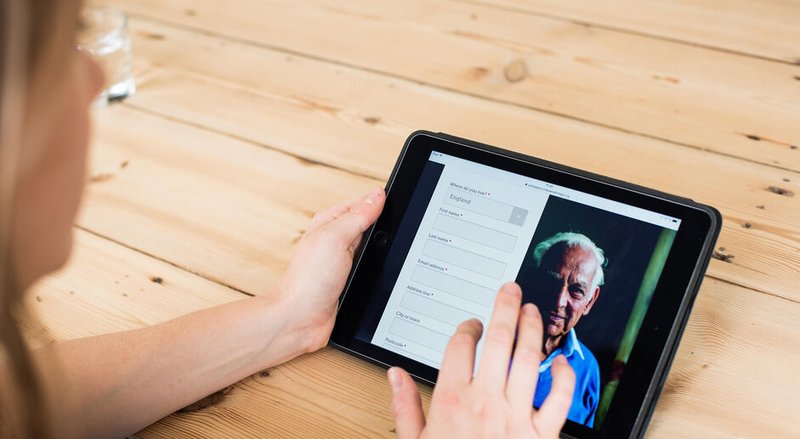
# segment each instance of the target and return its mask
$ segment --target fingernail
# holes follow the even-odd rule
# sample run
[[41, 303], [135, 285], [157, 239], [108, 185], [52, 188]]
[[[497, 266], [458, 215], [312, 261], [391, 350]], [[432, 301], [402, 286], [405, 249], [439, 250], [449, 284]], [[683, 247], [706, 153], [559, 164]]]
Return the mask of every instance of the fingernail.
[[396, 368], [393, 367], [388, 370], [388, 378], [393, 392], [398, 392], [401, 386], [401, 380], [399, 372]]
[[507, 293], [516, 296], [520, 296], [522, 291], [511, 284], [507, 284], [503, 286], [503, 290]]
[[477, 318], [471, 318], [463, 323], [464, 327], [467, 329], [472, 329], [469, 325], [475, 326], [475, 329], [477, 333], [478, 338], [483, 329], [483, 323]]
[[376, 203], [380, 195], [381, 190], [376, 188], [371, 191], [364, 200], [365, 204], [372, 205]]

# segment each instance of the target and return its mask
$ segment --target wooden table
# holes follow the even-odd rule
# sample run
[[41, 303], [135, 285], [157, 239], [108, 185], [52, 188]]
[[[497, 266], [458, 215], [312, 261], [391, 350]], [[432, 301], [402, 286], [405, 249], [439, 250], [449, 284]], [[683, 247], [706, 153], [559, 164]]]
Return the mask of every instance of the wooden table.
[[[67, 269], [37, 285], [29, 301], [57, 340], [140, 327], [265, 291], [281, 274], [312, 213], [385, 181], [405, 137], [416, 128], [444, 131], [688, 197], [720, 208], [725, 220], [722, 234], [649, 430], [650, 437], [800, 437], [800, 128], [800, 2], [673, 0], [645, 4], [632, 0], [573, 1], [553, 0], [407, 1], [109, 0], [128, 11], [133, 34], [138, 92], [134, 97], [96, 113], [97, 127], [86, 200], [76, 227], [76, 253]], [[246, 379], [191, 410], [170, 416], [138, 433], [142, 437], [392, 437], [394, 429], [383, 370], [328, 348]]]

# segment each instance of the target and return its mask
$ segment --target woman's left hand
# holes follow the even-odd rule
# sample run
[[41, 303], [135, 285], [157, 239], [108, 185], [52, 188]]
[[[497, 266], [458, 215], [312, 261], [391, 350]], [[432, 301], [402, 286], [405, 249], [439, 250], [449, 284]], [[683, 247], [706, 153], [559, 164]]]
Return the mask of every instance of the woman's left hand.
[[278, 285], [280, 301], [286, 313], [288, 330], [301, 331], [304, 351], [314, 351], [326, 345], [335, 320], [338, 298], [343, 290], [353, 262], [354, 254], [361, 241], [362, 235], [377, 219], [383, 208], [386, 196], [383, 189], [376, 188], [358, 199], [343, 203], [316, 214], [296, 249], [285, 274]]
[[208, 308], [162, 323], [134, 330], [60, 342], [38, 350], [33, 354], [43, 370], [51, 370], [55, 361], [70, 380], [65, 388], [63, 382], [51, 381], [62, 374], [43, 374], [53, 379], [45, 382], [45, 390], [56, 401], [66, 400], [58, 405], [57, 419], [63, 419], [79, 428], [78, 437], [122, 437], [139, 430], [170, 413], [245, 377], [325, 345], [333, 326], [338, 299], [352, 265], [353, 256], [363, 233], [379, 216], [385, 201], [384, 190], [377, 189], [357, 200], [331, 208], [315, 216], [307, 232], [299, 244], [287, 271], [272, 293]]

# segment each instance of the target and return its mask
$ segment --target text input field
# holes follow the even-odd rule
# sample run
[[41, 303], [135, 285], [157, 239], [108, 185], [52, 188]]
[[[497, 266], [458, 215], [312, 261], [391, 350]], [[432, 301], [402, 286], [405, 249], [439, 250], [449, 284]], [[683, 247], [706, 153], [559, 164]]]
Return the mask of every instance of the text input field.
[[493, 302], [496, 291], [457, 277], [451, 276], [432, 269], [426, 268], [421, 266], [417, 266], [412, 276], [411, 281], [434, 289], [439, 291], [453, 295], [483, 306], [489, 306]]
[[390, 333], [421, 345], [425, 346], [438, 352], [444, 352], [450, 337], [436, 331], [408, 321], [401, 318], [395, 318], [390, 329]]
[[445, 196], [444, 204], [460, 208], [475, 213], [520, 226], [524, 225], [528, 212], [528, 210], [482, 196], [461, 190], [450, 188]]
[[441, 261], [497, 280], [501, 279], [506, 269], [507, 265], [504, 263], [473, 252], [437, 241], [433, 240], [428, 240], [425, 244], [422, 255], [437, 259]]
[[515, 247], [517, 242], [517, 237], [494, 229], [463, 220], [444, 214], [439, 214], [436, 219], [433, 225], [433, 229], [464, 239], [478, 243], [507, 253], [511, 253]]
[[479, 318], [474, 314], [470, 313], [461, 309], [430, 298], [424, 297], [412, 292], [406, 292], [400, 306], [408, 310], [442, 322], [453, 326], [457, 326], [464, 321], [474, 318]]

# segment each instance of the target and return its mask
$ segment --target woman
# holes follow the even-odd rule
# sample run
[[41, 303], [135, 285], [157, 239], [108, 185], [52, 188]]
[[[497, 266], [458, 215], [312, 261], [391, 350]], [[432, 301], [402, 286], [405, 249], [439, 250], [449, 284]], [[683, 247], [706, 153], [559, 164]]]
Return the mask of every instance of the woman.
[[[88, 134], [88, 108], [103, 84], [103, 75], [94, 61], [74, 48], [81, 4], [80, 0], [0, 0], [0, 60], [0, 256], [0, 324], [3, 355], [0, 369], [0, 436], [118, 437], [129, 434], [186, 405], [258, 371], [325, 346], [334, 322], [337, 298], [342, 289], [362, 233], [379, 215], [386, 197], [381, 188], [315, 215], [284, 276], [267, 294], [190, 314], [169, 322], [137, 330], [58, 343], [32, 352], [27, 350], [18, 325], [26, 318], [21, 303], [25, 291], [35, 280], [63, 265], [70, 254], [72, 226], [85, 181]], [[388, 371], [399, 438], [442, 435], [556, 437], [569, 407], [574, 376], [564, 360], [554, 364], [555, 385], [547, 402], [538, 412], [530, 408], [540, 355], [541, 319], [533, 304], [520, 308], [520, 288], [512, 283], [501, 288], [477, 376], [472, 377], [475, 345], [483, 330], [477, 320], [461, 324], [448, 347], [426, 425], [415, 384], [405, 371], [395, 368]], [[510, 371], [508, 366], [516, 329], [518, 341]]]

